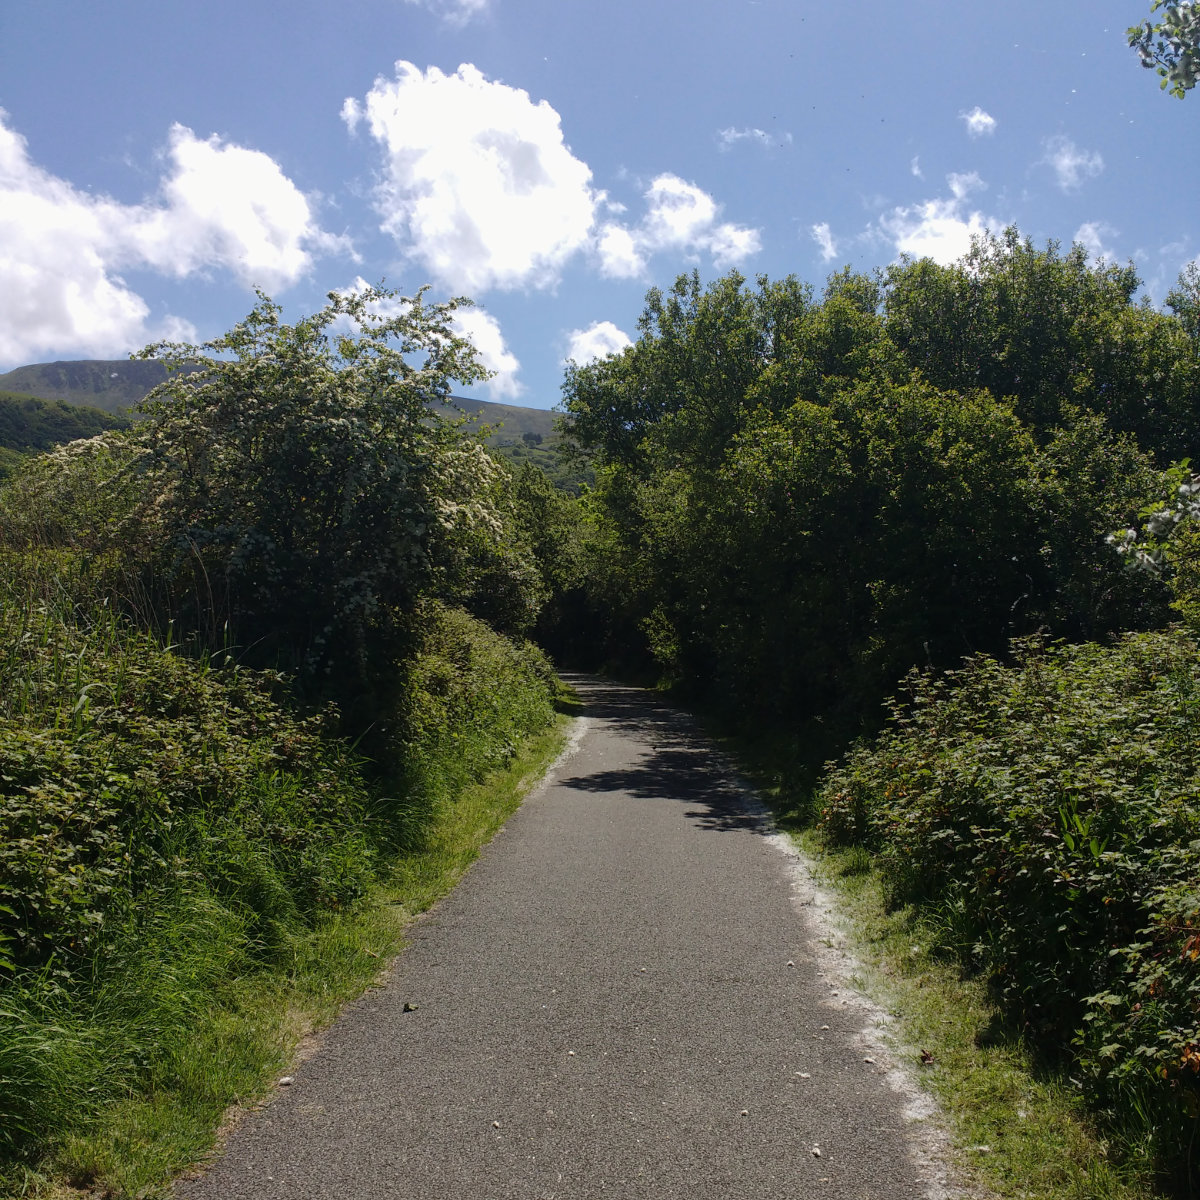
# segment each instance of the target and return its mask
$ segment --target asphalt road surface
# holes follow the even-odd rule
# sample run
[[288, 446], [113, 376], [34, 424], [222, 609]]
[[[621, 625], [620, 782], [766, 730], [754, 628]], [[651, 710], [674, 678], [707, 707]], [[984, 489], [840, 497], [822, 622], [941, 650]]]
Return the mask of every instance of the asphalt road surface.
[[754, 804], [690, 723], [643, 691], [572, 676], [586, 704], [575, 746], [513, 817], [456, 890], [413, 927], [411, 944], [394, 965], [385, 984], [351, 1006], [268, 1105], [239, 1123], [214, 1167], [176, 1189], [187, 1200], [552, 1200], [716, 1198], [870, 1200], [945, 1194], [915, 1152], [918, 1136], [881, 1061], [862, 1042], [863, 1017], [823, 972], [819, 930], [793, 895], [792, 865]]

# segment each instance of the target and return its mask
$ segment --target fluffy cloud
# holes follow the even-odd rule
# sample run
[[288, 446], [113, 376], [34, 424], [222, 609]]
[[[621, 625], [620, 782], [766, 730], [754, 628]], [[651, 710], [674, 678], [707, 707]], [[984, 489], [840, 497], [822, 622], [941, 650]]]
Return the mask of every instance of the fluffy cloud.
[[644, 273], [648, 256], [671, 249], [692, 256], [707, 254], [717, 269], [722, 270], [739, 264], [762, 248], [758, 230], [729, 223], [718, 223], [720, 207], [712, 196], [697, 186], [667, 172], [654, 178], [645, 194], [647, 210], [640, 224], [632, 229], [610, 223], [602, 229], [596, 247], [602, 273], [612, 278], [632, 278]]
[[487, 80], [473, 65], [465, 64], [450, 76], [431, 66], [425, 74], [409, 62], [399, 61], [394, 79], [378, 78], [363, 103], [347, 98], [341, 114], [352, 132], [363, 121], [384, 152], [383, 177], [375, 196], [383, 227], [436, 281], [452, 289], [479, 292], [490, 288], [545, 287], [555, 284], [568, 258], [589, 245], [599, 198], [590, 185], [592, 171], [565, 146], [558, 113], [544, 101], [534, 104], [525, 91]]
[[498, 321], [490, 314], [478, 308], [463, 308], [456, 312], [453, 322], [457, 332], [472, 341], [484, 366], [494, 374], [484, 385], [491, 400], [504, 401], [518, 398], [526, 390], [517, 378], [520, 362], [507, 346]]
[[586, 328], [573, 330], [568, 336], [568, 347], [566, 359], [581, 365], [619, 352], [632, 343], [630, 337], [622, 330], [609, 321], [596, 321]]
[[24, 139], [7, 127], [0, 111], [0, 362], [15, 363], [51, 348], [96, 354], [128, 349], [146, 339], [149, 311], [146, 303], [111, 272], [107, 262], [115, 228], [120, 228], [120, 206], [85, 195], [31, 163]]
[[228, 269], [245, 285], [273, 290], [293, 284], [311, 270], [314, 253], [351, 252], [348, 241], [321, 232], [309, 201], [267, 154], [225, 144], [215, 135], [203, 141], [178, 123], [171, 129], [167, 156], [173, 169], [162, 185], [163, 205], [139, 208], [124, 233], [131, 256], [163, 272], [182, 277], [209, 268]]
[[646, 264], [635, 235], [629, 229], [609, 222], [600, 231], [596, 245], [596, 250], [603, 274], [612, 278], [634, 278], [645, 272]]
[[761, 247], [757, 230], [719, 221], [720, 205], [704, 190], [669, 173], [654, 178], [645, 194], [647, 209], [640, 223], [632, 226], [616, 218], [625, 210], [592, 186], [592, 170], [565, 145], [559, 114], [544, 100], [534, 104], [527, 92], [490, 80], [468, 63], [449, 76], [433, 66], [425, 72], [402, 60], [393, 79], [379, 78], [363, 102], [347, 98], [341, 114], [352, 133], [364, 124], [384, 152], [384, 171], [375, 197], [383, 228], [439, 285], [476, 294], [495, 288], [552, 288], [573, 256], [589, 252], [607, 277], [632, 279], [645, 273], [648, 256], [666, 250], [708, 255], [719, 270], [742, 261]]
[[826, 222], [816, 224], [810, 227], [810, 234], [820, 249], [822, 261], [828, 262], [836, 258], [838, 253], [836, 243], [832, 235], [830, 225]]
[[406, 0], [411, 4], [418, 4], [441, 16], [448, 25], [460, 27], [468, 23], [472, 18], [490, 10], [492, 0]]
[[963, 112], [959, 114], [961, 119], [965, 121], [968, 134], [972, 139], [995, 133], [998, 121], [977, 105], [969, 112]]
[[0, 361], [17, 362], [47, 352], [111, 356], [158, 337], [194, 338], [194, 329], [176, 317], [150, 324], [148, 305], [122, 278], [120, 271], [139, 267], [178, 277], [209, 268], [229, 271], [242, 281], [275, 288], [295, 281], [310, 268], [313, 254], [347, 247], [319, 230], [308, 202], [268, 156], [210, 139], [202, 141], [181, 125], [172, 128], [166, 156], [171, 169], [155, 199], [134, 206], [82, 192], [32, 162], [25, 139], [9, 128], [0, 109]]
[[931, 199], [910, 207], [898, 207], [879, 219], [878, 231], [893, 243], [896, 253], [919, 258], [928, 257], [943, 265], [954, 262], [969, 251], [973, 237], [982, 235], [990, 228], [997, 228], [999, 223], [975, 211], [967, 211], [967, 201], [972, 192], [982, 189], [986, 186], [976, 173], [948, 175], [947, 180], [951, 196]]
[[1091, 152], [1080, 149], [1065, 135], [1057, 135], [1044, 141], [1045, 154], [1039, 163], [1050, 166], [1054, 170], [1058, 185], [1064, 192], [1078, 189], [1086, 179], [1098, 176], [1104, 169], [1103, 159], [1099, 152]]

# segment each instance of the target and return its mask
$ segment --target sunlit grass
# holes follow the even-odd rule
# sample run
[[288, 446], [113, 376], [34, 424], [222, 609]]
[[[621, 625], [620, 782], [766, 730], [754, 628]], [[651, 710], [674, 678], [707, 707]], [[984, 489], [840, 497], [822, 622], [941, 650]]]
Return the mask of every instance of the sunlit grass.
[[[155, 1085], [108, 1104], [85, 1131], [70, 1134], [44, 1163], [14, 1171], [5, 1181], [11, 1195], [57, 1196], [85, 1188], [111, 1198], [167, 1196], [171, 1178], [209, 1154], [222, 1122], [260, 1103], [293, 1060], [304, 1041], [328, 1025], [342, 1007], [377, 980], [390, 959], [402, 949], [407, 922], [449, 892], [563, 746], [567, 718], [561, 716], [551, 728], [524, 741], [505, 767], [465, 789], [454, 803], [441, 806], [421, 850], [403, 856], [389, 875], [357, 909], [332, 915], [315, 930], [295, 938], [271, 970], [250, 974], [223, 984], [192, 1013], [190, 1020], [156, 1044]], [[127, 980], [130, 995], [136, 994], [146, 981]], [[78, 1034], [86, 1039], [94, 1029], [80, 1022]], [[210, 942], [204, 953], [221, 952]]]
[[[860, 966], [860, 976], [851, 981], [888, 1012], [896, 1048], [921, 1086], [936, 1099], [953, 1141], [959, 1177], [987, 1195], [1014, 1200], [1149, 1200], [1162, 1194], [1155, 1189], [1146, 1161], [1128, 1148], [1119, 1161], [1092, 1124], [1072, 1080], [1040, 1068], [1014, 1032], [1005, 1028], [981, 978], [965, 978], [959, 965], [936, 957], [934, 933], [911, 908], [888, 911], [880, 878], [862, 849], [831, 850], [815, 832], [803, 831], [791, 834], [815, 866], [820, 884], [835, 896], [848, 946]], [[922, 1063], [922, 1050], [933, 1056], [929, 1064]]]

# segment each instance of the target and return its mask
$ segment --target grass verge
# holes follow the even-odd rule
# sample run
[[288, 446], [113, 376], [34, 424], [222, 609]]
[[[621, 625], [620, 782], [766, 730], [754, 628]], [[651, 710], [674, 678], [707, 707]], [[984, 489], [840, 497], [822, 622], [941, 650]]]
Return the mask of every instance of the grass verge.
[[[869, 855], [860, 848], [833, 850], [812, 830], [790, 831], [812, 863], [819, 883], [836, 898], [850, 948], [861, 969], [853, 983], [889, 1013], [896, 1048], [922, 1086], [936, 1099], [947, 1122], [962, 1180], [985, 1195], [1014, 1200], [1150, 1200], [1160, 1196], [1145, 1162], [1132, 1155], [1118, 1159], [1092, 1126], [1077, 1087], [1070, 1079], [1041, 1070], [1016, 1033], [1006, 1028], [981, 978], [965, 978], [960, 967], [935, 955], [936, 932], [913, 908], [888, 909], [882, 884]], [[933, 1056], [929, 1064], [922, 1063], [922, 1050]]]
[[[349, 911], [333, 914], [312, 932], [294, 938], [287, 961], [270, 974], [249, 973], [224, 984], [198, 1002], [187, 1027], [172, 1039], [164, 1075], [171, 1084], [110, 1105], [87, 1132], [66, 1138], [51, 1159], [2, 1181], [9, 1197], [32, 1196], [54, 1200], [82, 1195], [110, 1200], [148, 1200], [169, 1195], [171, 1179], [211, 1153], [219, 1129], [261, 1102], [310, 1039], [332, 1021], [341, 1008], [375, 982], [389, 959], [402, 949], [407, 923], [449, 891], [557, 755], [565, 741], [568, 718], [561, 714], [550, 728], [523, 741], [508, 762], [439, 807], [419, 849], [406, 853], [363, 903]], [[62, 1029], [63, 1046], [76, 1046], [79, 1053], [102, 1053], [102, 1047], [87, 1044], [86, 1030]]]

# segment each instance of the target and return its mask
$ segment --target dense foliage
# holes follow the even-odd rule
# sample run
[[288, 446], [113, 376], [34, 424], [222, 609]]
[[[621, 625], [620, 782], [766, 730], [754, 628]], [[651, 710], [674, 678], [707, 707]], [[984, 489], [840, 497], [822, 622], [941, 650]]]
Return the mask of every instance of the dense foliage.
[[220, 1026], [222, 997], [244, 976], [285, 977], [303, 939], [361, 901], [402, 855], [414, 852], [467, 785], [510, 758], [524, 739], [551, 723], [556, 682], [548, 660], [520, 636], [534, 625], [554, 574], [552, 520], [539, 528], [521, 498], [536, 491], [430, 410], [458, 382], [481, 377], [474, 351], [449, 328], [454, 306], [366, 290], [289, 327], [266, 297], [237, 329], [205, 346], [151, 347], [174, 368], [137, 422], [25, 459], [0, 493], [0, 1189], [90, 1127], [106, 1103], [135, 1095], [186, 1094], [195, 1057], [180, 1052], [192, 1028]]
[[838, 710], [869, 719], [884, 694], [914, 663], [947, 666], [978, 650], [1002, 651], [1008, 639], [1044, 627], [1077, 638], [1151, 624], [1163, 615], [1164, 595], [1152, 579], [1128, 576], [1103, 542], [1107, 532], [1130, 518], [1157, 483], [1156, 460], [1187, 452], [1200, 402], [1200, 358], [1183, 322], [1134, 303], [1137, 280], [1130, 270], [1089, 265], [1082, 251], [1037, 250], [1012, 233], [983, 241], [957, 266], [905, 262], [882, 277], [834, 275], [821, 300], [793, 279], [750, 286], [733, 274], [703, 290], [696, 276], [682, 278], [669, 293], [650, 292], [638, 342], [616, 357], [568, 371], [564, 401], [573, 438], [598, 456], [595, 510], [612, 548], [599, 562], [626, 585], [624, 630], [640, 628], [657, 660], [673, 675], [744, 712], [803, 715]]
[[1193, 0], [1154, 0], [1150, 11], [1163, 14], [1159, 20], [1148, 19], [1126, 31], [1129, 45], [1137, 50], [1143, 67], [1156, 70], [1161, 79], [1160, 87], [1180, 99], [1200, 81], [1200, 9]]
[[453, 335], [451, 304], [366, 290], [289, 326], [265, 296], [236, 329], [204, 346], [157, 346], [146, 352], [172, 368], [136, 423], [23, 460], [0, 500], [0, 828], [6, 902], [0, 909], [0, 1075], [13, 1082], [7, 1152], [30, 1157], [113, 1093], [97, 1064], [112, 1058], [111, 1088], [151, 1087], [167, 1068], [80, 1017], [115, 980], [163, 1026], [186, 1019], [145, 992], [169, 946], [194, 946], [192, 998], [279, 960], [300, 931], [352, 906], [388, 861], [415, 848], [464, 783], [550, 719], [553, 672], [528, 635], [563, 659], [667, 677], [737, 726], [786, 735], [824, 757], [888, 723], [832, 770], [821, 793], [828, 836], [868, 846], [888, 874], [895, 900], [924, 904], [965, 963], [991, 974], [1005, 1011], [1045, 1055], [1070, 1068], [1118, 1125], [1135, 1113], [1164, 1170], [1187, 1177], [1186, 1146], [1200, 1123], [1197, 686], [1200, 660], [1193, 632], [1162, 627], [1200, 612], [1200, 537], [1187, 465], [1200, 427], [1200, 275], [1185, 271], [1162, 313], [1139, 301], [1134, 270], [1030, 244], [1010, 229], [950, 266], [906, 260], [879, 274], [836, 273], [820, 295], [798, 280], [686, 277], [648, 295], [637, 343], [566, 374], [562, 435], [577, 455], [550, 481], [535, 436], [499, 456], [442, 416], [453, 385], [482, 377], [473, 349]]
[[1190, 634], [1175, 632], [1128, 635], [1115, 646], [1023, 644], [1012, 667], [982, 656], [946, 676], [913, 675], [884, 735], [856, 749], [828, 775], [819, 795], [821, 824], [836, 841], [862, 843], [877, 854], [898, 902], [929, 903], [940, 914], [944, 942], [991, 976], [999, 999], [1043, 1053], [1058, 1059], [1072, 1049], [1094, 1100], [1128, 1114], [1142, 1113], [1143, 1133], [1170, 1162], [1186, 1142], [1200, 1109], [1200, 743], [1200, 655]]
[[[1196, 272], [1185, 272], [1162, 313], [1135, 299], [1140, 284], [1132, 268], [1090, 262], [1082, 247], [1037, 249], [1013, 232], [981, 239], [956, 265], [906, 260], [876, 275], [834, 274], [822, 295], [794, 279], [748, 283], [735, 273], [704, 288], [695, 274], [648, 296], [638, 341], [621, 353], [566, 373], [567, 430], [598, 464], [579, 573], [612, 657], [636, 664], [642, 655], [737, 729], [791, 739], [795, 760], [827, 755], [892, 717], [879, 741], [860, 744], [820, 789], [825, 831], [877, 854], [896, 901], [920, 904], [967, 965], [990, 973], [1003, 1011], [1045, 1058], [1082, 1081], [1089, 1099], [1186, 1191], [1189, 1144], [1200, 1127], [1200, 897], [1195, 890], [1200, 832], [1199, 652], [1192, 632], [1146, 632], [1200, 611], [1200, 534], [1194, 529], [1195, 480], [1169, 462], [1194, 453], [1200, 424], [1200, 339]], [[1153, 540], [1170, 525], [1169, 573]], [[908, 676], [907, 692], [888, 709], [881, 702]]]
[[46, 401], [13, 393], [0, 392], [0, 447], [20, 451], [44, 451], [62, 443], [95, 435], [109, 429], [127, 427], [128, 419], [113, 416], [98, 409], [52, 401]]
[[30, 396], [0, 391], [0, 482], [12, 475], [26, 453], [48, 450], [57, 445], [129, 425], [127, 419], [113, 416], [97, 409], [53, 401], [44, 401]]
[[463, 786], [512, 754], [516, 741], [547, 724], [552, 717], [550, 665], [531, 647], [517, 647], [464, 613], [427, 607], [419, 644], [405, 668], [406, 739], [382, 778], [349, 750], [326, 715], [298, 715], [279, 675], [198, 662], [125, 627], [107, 607], [82, 618], [67, 605], [5, 589], [0, 610], [0, 871], [5, 897], [0, 923], [0, 1184], [7, 1165], [37, 1161], [69, 1131], [85, 1129], [104, 1104], [139, 1091], [188, 1088], [169, 1050], [240, 974], [286, 970], [296, 945], [311, 929], [362, 898], [398, 852], [416, 846], [442, 806], [451, 804]]

